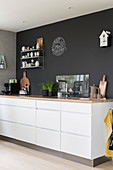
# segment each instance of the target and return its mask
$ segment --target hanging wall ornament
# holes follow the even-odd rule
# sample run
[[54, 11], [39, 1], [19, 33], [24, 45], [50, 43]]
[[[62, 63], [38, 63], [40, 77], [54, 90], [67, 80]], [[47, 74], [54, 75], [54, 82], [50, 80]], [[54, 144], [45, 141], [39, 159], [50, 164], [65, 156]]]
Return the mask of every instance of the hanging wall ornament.
[[52, 44], [52, 51], [53, 55], [58, 56], [62, 55], [67, 49], [66, 47], [66, 43], [64, 39], [65, 38], [59, 37], [55, 38], [55, 39]]
[[100, 41], [100, 47], [107, 47], [111, 45], [111, 39], [110, 34], [112, 34], [108, 31], [104, 31], [104, 29], [99, 37]]

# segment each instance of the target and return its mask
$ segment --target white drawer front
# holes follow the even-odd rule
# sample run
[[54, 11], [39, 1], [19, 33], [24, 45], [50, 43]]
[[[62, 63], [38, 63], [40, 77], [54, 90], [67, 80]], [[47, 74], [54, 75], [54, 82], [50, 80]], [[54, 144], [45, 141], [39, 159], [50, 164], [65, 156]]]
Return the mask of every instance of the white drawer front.
[[61, 110], [64, 111], [76, 112], [85, 113], [91, 113], [91, 104], [83, 103], [69, 102], [61, 102]]
[[17, 134], [16, 132], [16, 137], [19, 141], [20, 140], [30, 143], [35, 144], [35, 127], [33, 127], [22, 125], [16, 125], [16, 130]]
[[1, 104], [6, 105], [19, 106], [24, 107], [28, 107], [35, 108], [35, 100], [25, 99], [9, 98], [5, 97], [7, 98], [3, 97], [1, 98], [0, 99], [0, 106]]
[[37, 128], [36, 133], [36, 145], [37, 145], [48, 148], [55, 150], [60, 150], [60, 133], [58, 132], [47, 130]]
[[0, 135], [2, 135], [13, 138], [16, 138], [16, 124], [10, 123], [11, 122], [0, 121]]
[[56, 130], [60, 131], [60, 111], [46, 110], [42, 110], [38, 109], [36, 112], [36, 123], [37, 127], [45, 128], [50, 129]]
[[35, 144], [35, 129], [34, 127], [24, 126], [26, 125], [21, 125], [13, 123], [2, 121], [0, 121], [0, 133], [1, 135], [9, 137], [23, 141]]
[[91, 116], [90, 114], [80, 113], [64, 112], [62, 110], [61, 115], [61, 131], [73, 133], [82, 135], [91, 136]]
[[37, 108], [47, 109], [54, 110], [60, 110], [60, 102], [52, 101], [45, 101], [37, 100]]
[[79, 136], [70, 134], [66, 134], [62, 133], [61, 136], [61, 151], [67, 153], [78, 156], [86, 158], [91, 159], [91, 138]]
[[35, 126], [35, 109], [33, 108], [15, 107], [11, 106], [0, 105], [0, 119], [3, 120], [14, 122], [25, 124]]

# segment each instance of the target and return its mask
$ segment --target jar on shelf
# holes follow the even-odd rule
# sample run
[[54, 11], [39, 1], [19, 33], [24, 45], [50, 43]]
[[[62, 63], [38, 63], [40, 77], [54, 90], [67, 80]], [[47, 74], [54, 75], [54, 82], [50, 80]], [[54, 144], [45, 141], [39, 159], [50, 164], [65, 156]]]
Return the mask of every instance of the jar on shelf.
[[27, 49], [28, 50], [31, 48], [28, 46]]
[[37, 56], [39, 56], [39, 54], [41, 53], [37, 52]]

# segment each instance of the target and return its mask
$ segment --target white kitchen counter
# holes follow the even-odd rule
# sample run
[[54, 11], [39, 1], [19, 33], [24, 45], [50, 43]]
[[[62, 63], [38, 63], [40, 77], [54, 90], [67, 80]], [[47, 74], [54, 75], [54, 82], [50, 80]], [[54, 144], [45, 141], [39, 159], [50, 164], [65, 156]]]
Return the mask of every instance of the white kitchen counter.
[[100, 99], [96, 99], [84, 98], [74, 97], [70, 97], [66, 99], [65, 97], [59, 98], [54, 96], [50, 97], [49, 96], [45, 97], [47, 96], [43, 97], [45, 96], [33, 95], [0, 95], [0, 97], [13, 98], [23, 99], [27, 99], [38, 100], [38, 99], [40, 100], [44, 100], [53, 101], [51, 100], [58, 101], [72, 102], [87, 103], [96, 103], [109, 102], [113, 102], [113, 99], [105, 99], [107, 98]]
[[76, 156], [84, 158], [89, 160], [93, 160], [104, 156], [106, 143], [107, 128], [104, 122], [104, 119], [106, 115], [108, 110], [113, 107], [113, 100], [107, 100], [103, 102], [92, 101], [88, 102], [84, 101], [80, 102], [74, 100], [74, 102], [69, 99], [68, 100], [60, 99], [49, 99], [33, 96], [29, 97], [21, 96], [14, 96], [0, 95], [0, 135], [8, 137], [29, 143], [46, 148], [54, 150]]

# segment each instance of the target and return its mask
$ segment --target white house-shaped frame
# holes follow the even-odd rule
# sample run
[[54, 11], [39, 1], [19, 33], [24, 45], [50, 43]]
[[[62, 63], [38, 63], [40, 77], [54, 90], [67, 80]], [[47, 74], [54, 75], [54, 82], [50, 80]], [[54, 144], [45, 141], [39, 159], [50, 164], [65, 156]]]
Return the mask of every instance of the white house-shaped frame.
[[108, 31], [104, 31], [103, 29], [103, 31], [99, 37], [100, 39], [100, 47], [107, 47], [108, 45], [108, 39], [110, 32]]

